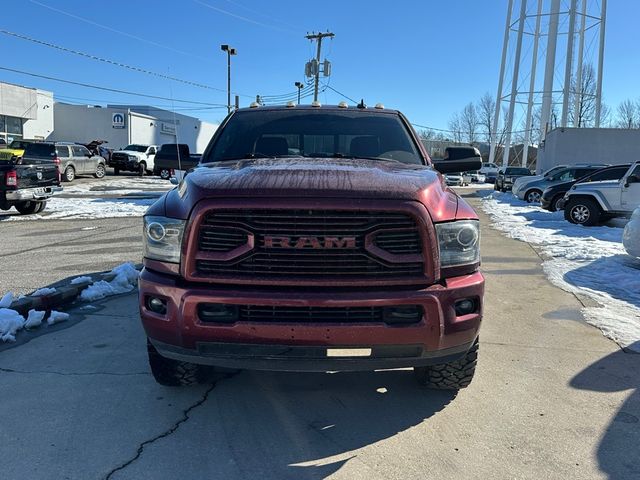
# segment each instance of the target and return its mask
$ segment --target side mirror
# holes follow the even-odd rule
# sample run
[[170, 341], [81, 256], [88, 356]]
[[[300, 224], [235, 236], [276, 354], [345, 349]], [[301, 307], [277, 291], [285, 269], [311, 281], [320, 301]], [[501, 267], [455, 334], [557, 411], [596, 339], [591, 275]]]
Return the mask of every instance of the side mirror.
[[631, 175], [627, 177], [625, 184], [625, 188], [629, 187], [630, 184], [635, 183], [640, 183], [640, 177], [639, 177], [636, 175]]
[[452, 173], [457, 173], [476, 170], [480, 170], [482, 167], [482, 158], [478, 149], [474, 147], [447, 147], [445, 150], [445, 154], [443, 160], [434, 160], [433, 163], [434, 168], [443, 174]]

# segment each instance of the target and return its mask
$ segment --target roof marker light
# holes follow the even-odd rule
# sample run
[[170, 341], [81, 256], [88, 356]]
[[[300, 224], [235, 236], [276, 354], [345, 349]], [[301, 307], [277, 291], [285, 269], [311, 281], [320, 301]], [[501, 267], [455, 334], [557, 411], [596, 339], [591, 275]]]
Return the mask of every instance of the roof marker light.
[[321, 107], [321, 103], [318, 101], [316, 100], [311, 103], [312, 108], [313, 107]]
[[342, 102], [339, 102], [338, 107], [341, 108], [348, 108], [348, 104], [344, 101], [340, 101]]
[[261, 105], [257, 102], [253, 102], [250, 104], [250, 108], [257, 108]]
[[381, 103], [377, 103], [374, 108], [377, 109], [383, 109], [385, 108], [383, 104]]
[[288, 103], [287, 101], [286, 107], [288, 108], [292, 108], [296, 106], [295, 102], [291, 101], [289, 101]]

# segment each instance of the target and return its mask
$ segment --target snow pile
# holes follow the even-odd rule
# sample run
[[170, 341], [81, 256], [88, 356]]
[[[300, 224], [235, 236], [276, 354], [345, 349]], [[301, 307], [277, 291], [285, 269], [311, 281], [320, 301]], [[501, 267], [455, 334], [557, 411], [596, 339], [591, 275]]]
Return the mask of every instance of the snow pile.
[[583, 308], [586, 321], [602, 330], [605, 336], [634, 351], [640, 352], [640, 265], [627, 255], [622, 245], [622, 228], [603, 227], [585, 227], [572, 224], [564, 220], [563, 212], [552, 213], [517, 199], [511, 194], [486, 192], [482, 204], [483, 208], [492, 218], [495, 228], [504, 232], [510, 237], [537, 245], [548, 258], [542, 265], [551, 282], [567, 291], [588, 296], [603, 306]]
[[[17, 331], [24, 328], [28, 329], [40, 326], [47, 312], [42, 311], [30, 310], [26, 319], [16, 311], [8, 308], [0, 308], [0, 340], [4, 342], [14, 342]], [[69, 319], [69, 314], [52, 310], [46, 323], [52, 325]]]
[[132, 263], [125, 263], [115, 268], [110, 272], [116, 276], [109, 282], [102, 280], [94, 283], [81, 292], [80, 299], [84, 301], [92, 301], [104, 298], [108, 296], [129, 292], [134, 289], [138, 279], [139, 273], [135, 268]]
[[37, 290], [33, 292], [30, 296], [38, 297], [48, 295], [56, 292], [56, 289], [54, 288], [45, 287]]
[[70, 283], [72, 285], [74, 285], [87, 282], [92, 282], [93, 279], [91, 277], [87, 276], [81, 276], [73, 279]]
[[623, 240], [623, 244], [628, 254], [635, 257], [640, 257], [640, 206], [634, 212], [630, 221], [624, 229]]
[[0, 299], [0, 308], [9, 308], [13, 300], [13, 294], [14, 293], [8, 292]]

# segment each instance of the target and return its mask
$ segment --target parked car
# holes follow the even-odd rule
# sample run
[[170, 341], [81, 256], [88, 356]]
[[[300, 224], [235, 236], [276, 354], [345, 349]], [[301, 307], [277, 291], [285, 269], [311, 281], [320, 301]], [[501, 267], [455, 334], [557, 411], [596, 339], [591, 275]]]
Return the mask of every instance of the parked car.
[[498, 171], [494, 186], [494, 190], [498, 190], [504, 192], [511, 190], [514, 181], [518, 178], [524, 176], [531, 176], [532, 174], [530, 170], [526, 168], [520, 167], [501, 167]]
[[24, 158], [30, 161], [39, 160], [45, 160], [54, 161], [59, 167], [63, 181], [67, 182], [71, 182], [79, 175], [92, 175], [96, 178], [103, 178], [106, 173], [106, 164], [103, 157], [96, 155], [92, 155], [85, 146], [67, 142], [43, 142], [39, 143], [31, 143], [27, 147], [24, 154]]
[[529, 177], [521, 177], [516, 179], [512, 187], [512, 191], [515, 195], [519, 191], [523, 184], [539, 180], [547, 176], [553, 175], [555, 172], [567, 167], [567, 165], [558, 165], [547, 170], [539, 175], [533, 175]]
[[25, 149], [28, 144], [33, 142], [33, 140], [13, 140], [9, 145], [1, 149], [0, 150], [0, 161], [5, 161], [18, 160], [22, 158], [24, 154]]
[[623, 235], [623, 244], [628, 254], [640, 258], [640, 205], [633, 213], [630, 221], [625, 227]]
[[54, 157], [44, 158], [36, 158], [25, 155], [23, 158], [0, 162], [0, 210], [8, 210], [13, 206], [21, 214], [33, 214], [41, 212], [45, 209], [47, 201], [53, 194], [62, 190], [60, 186], [60, 177], [58, 166], [54, 161]]
[[620, 180], [629, 169], [630, 164], [625, 165], [616, 165], [600, 169], [579, 179], [561, 183], [548, 187], [544, 190], [540, 201], [542, 208], [553, 212], [564, 209], [564, 196], [574, 184], [587, 182], [613, 180]]
[[479, 220], [470, 206], [460, 197], [442, 186], [441, 174], [480, 169], [480, 152], [471, 148], [471, 158], [450, 157], [433, 164], [410, 123], [397, 110], [324, 106], [246, 108], [233, 111], [214, 135], [198, 167], [185, 176], [179, 188], [171, 190], [145, 212], [143, 234], [144, 266], [139, 279], [139, 311], [147, 337], [150, 369], [158, 383], [175, 386], [203, 381], [207, 371], [228, 368], [307, 371], [359, 371], [412, 366], [419, 383], [430, 387], [457, 390], [470, 384], [477, 363], [479, 327], [482, 319], [484, 278], [479, 270]]
[[547, 175], [538, 179], [528, 180], [521, 183], [517, 189], [512, 192], [520, 199], [525, 200], [529, 203], [538, 203], [545, 188], [560, 183], [576, 180], [589, 174], [608, 166], [608, 164], [577, 164], [558, 169]]
[[495, 183], [497, 176], [497, 169], [496, 171], [492, 171], [490, 172], [484, 173], [485, 177], [485, 182], [488, 183], [495, 184]]
[[620, 181], [606, 181], [579, 183], [574, 185], [566, 194], [564, 198], [565, 202], [564, 214], [566, 219], [573, 223], [589, 226], [596, 225], [605, 220], [612, 218], [630, 216], [635, 209], [640, 205], [640, 162], [634, 162]]
[[114, 174], [117, 175], [122, 171], [136, 172], [141, 176], [152, 173], [155, 165], [154, 162], [158, 147], [155, 145], [144, 145], [132, 144], [112, 153], [108, 166], [114, 169]]
[[474, 171], [464, 172], [464, 174], [462, 174], [466, 176], [470, 179], [470, 183], [485, 183], [487, 177], [483, 174], [478, 170], [479, 171]]
[[154, 164], [154, 175], [158, 175], [164, 179], [169, 179], [175, 170], [188, 170], [198, 165], [202, 154], [191, 154], [187, 144], [163, 144], [160, 148], [155, 157]]
[[486, 176], [491, 173], [497, 175], [497, 173], [499, 168], [498, 164], [486, 162], [488, 163], [483, 163], [481, 169], [478, 171]]

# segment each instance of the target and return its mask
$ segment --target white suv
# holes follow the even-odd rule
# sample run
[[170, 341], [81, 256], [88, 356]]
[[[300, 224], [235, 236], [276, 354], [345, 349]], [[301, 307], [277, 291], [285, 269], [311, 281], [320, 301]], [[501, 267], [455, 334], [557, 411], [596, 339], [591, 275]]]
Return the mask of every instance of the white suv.
[[620, 181], [613, 180], [579, 183], [573, 186], [564, 197], [565, 203], [565, 218], [572, 223], [590, 226], [595, 225], [604, 220], [615, 217], [628, 217], [640, 204], [640, 162], [635, 162]]

